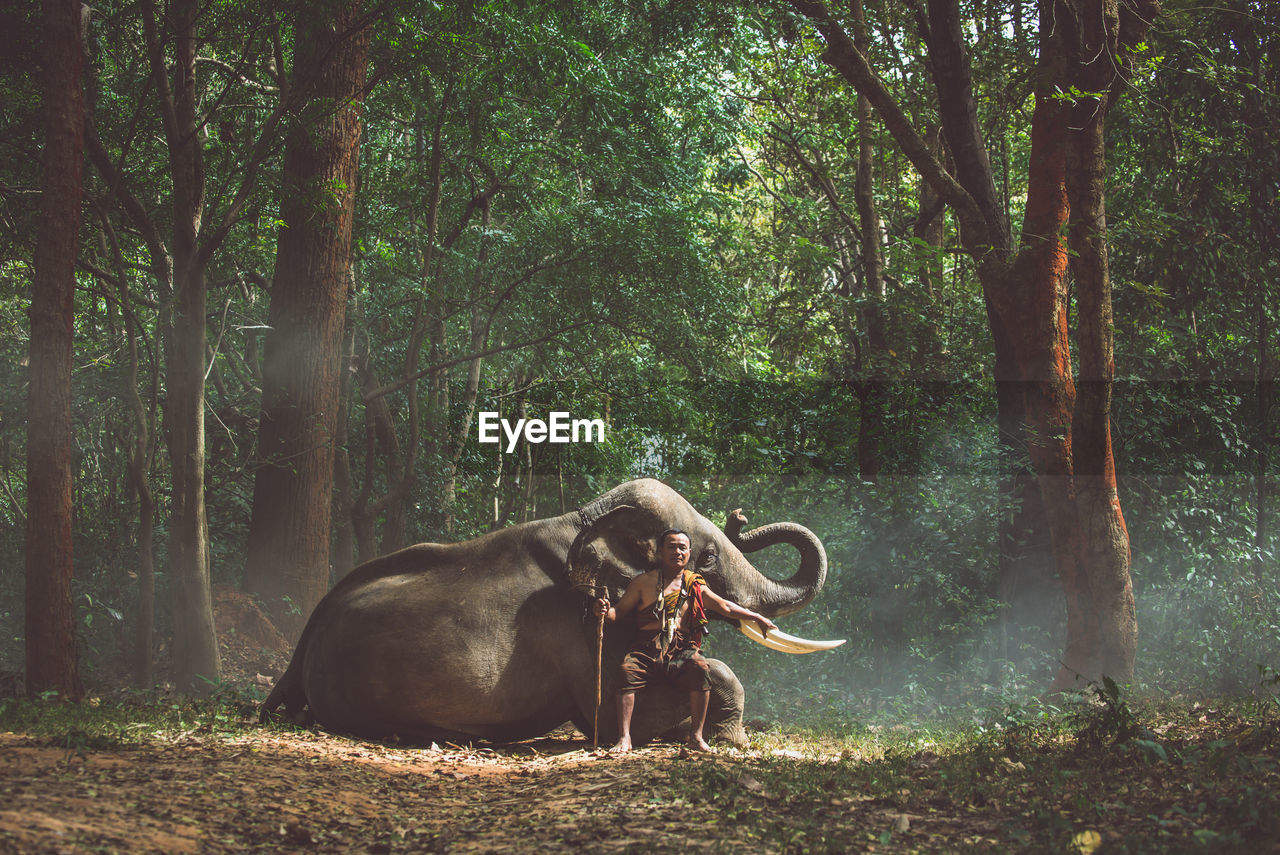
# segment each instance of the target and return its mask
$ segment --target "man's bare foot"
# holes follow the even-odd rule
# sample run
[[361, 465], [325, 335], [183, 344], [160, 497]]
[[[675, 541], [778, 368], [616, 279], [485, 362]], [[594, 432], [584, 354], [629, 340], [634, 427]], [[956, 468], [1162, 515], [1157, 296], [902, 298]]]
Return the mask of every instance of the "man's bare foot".
[[711, 747], [700, 737], [691, 737], [685, 746], [691, 751], [706, 753], [712, 753]]
[[625, 753], [631, 751], [633, 747], [630, 738], [624, 737], [608, 750], [608, 753], [615, 754]]

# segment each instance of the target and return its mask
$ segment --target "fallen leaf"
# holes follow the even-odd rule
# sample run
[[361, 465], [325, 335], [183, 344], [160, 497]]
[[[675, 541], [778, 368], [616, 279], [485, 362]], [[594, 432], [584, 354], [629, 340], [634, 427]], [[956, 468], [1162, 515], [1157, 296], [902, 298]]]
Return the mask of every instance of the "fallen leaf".
[[1083, 855], [1090, 855], [1101, 846], [1103, 838], [1101, 834], [1094, 830], [1085, 830], [1074, 835], [1068, 846], [1069, 851]]

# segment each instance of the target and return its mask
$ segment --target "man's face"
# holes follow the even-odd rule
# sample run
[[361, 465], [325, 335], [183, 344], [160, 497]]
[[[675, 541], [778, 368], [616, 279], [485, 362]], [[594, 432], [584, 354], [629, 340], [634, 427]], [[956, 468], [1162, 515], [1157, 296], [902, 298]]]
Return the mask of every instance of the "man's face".
[[685, 534], [669, 534], [663, 539], [660, 558], [662, 566], [669, 576], [686, 567], [690, 556], [690, 540]]

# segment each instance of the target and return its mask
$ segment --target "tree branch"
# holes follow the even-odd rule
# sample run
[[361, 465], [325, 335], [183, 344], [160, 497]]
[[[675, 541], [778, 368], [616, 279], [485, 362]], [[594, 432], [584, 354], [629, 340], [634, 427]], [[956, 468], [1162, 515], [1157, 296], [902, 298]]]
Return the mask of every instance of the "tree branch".
[[813, 0], [791, 0], [791, 5], [812, 21], [828, 45], [821, 58], [845, 78], [853, 88], [867, 98], [885, 123], [886, 128], [921, 175], [955, 211], [966, 246], [980, 266], [997, 264], [1004, 268], [1006, 261], [993, 257], [992, 248], [998, 245], [977, 202], [945, 168], [929, 148], [894, 97], [844, 30], [834, 19], [824, 3]]
[[396, 391], [407, 385], [410, 381], [453, 366], [498, 353], [530, 347], [546, 342], [566, 333], [586, 326], [588, 322], [584, 320], [558, 328], [542, 336], [516, 343], [496, 346], [472, 353], [441, 361], [419, 370], [412, 374], [366, 392], [362, 399], [367, 403], [375, 399]]

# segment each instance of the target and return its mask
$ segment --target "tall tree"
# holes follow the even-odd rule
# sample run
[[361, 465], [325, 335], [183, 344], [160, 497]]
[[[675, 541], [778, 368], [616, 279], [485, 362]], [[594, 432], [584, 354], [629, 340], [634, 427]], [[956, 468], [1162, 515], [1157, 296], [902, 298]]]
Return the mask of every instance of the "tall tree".
[[[219, 7], [216, 14], [195, 0], [177, 0], [160, 11], [153, 0], [144, 0], [137, 9], [140, 21], [126, 15], [116, 19], [127, 27], [141, 27], [145, 68], [117, 67], [114, 79], [122, 91], [104, 88], [113, 105], [128, 104], [128, 110], [97, 109], [88, 142], [90, 157], [149, 255], [148, 271], [155, 277], [164, 365], [163, 432], [172, 477], [168, 553], [175, 681], [183, 691], [205, 692], [220, 678], [220, 665], [212, 612], [209, 532], [206, 509], [205, 448], [206, 377], [214, 376], [207, 330], [209, 266], [249, 207], [259, 173], [278, 145], [277, 131], [284, 109], [279, 89], [252, 77], [275, 78], [283, 45], [272, 17], [242, 20], [234, 7]], [[149, 146], [152, 138], [163, 140], [162, 170], [151, 173], [158, 157]], [[235, 64], [218, 59], [217, 49], [235, 43]], [[260, 106], [258, 110], [239, 110], [233, 92]], [[229, 170], [209, 181], [208, 154], [213, 164]], [[123, 84], [136, 74], [142, 78], [132, 93]], [[110, 56], [131, 63], [132, 52]], [[168, 203], [162, 207], [149, 200], [157, 197]]]
[[[1129, 544], [1118, 497], [1109, 428], [1112, 379], [1110, 286], [1106, 263], [1102, 176], [1106, 175], [1102, 122], [1121, 90], [1130, 49], [1140, 42], [1159, 5], [1145, 1], [1132, 10], [1112, 0], [1072, 3], [1042, 0], [1027, 198], [1020, 242], [1013, 248], [978, 121], [958, 0], [930, 0], [922, 24], [939, 98], [940, 118], [953, 165], [949, 170], [932, 151], [836, 17], [820, 2], [792, 0], [792, 6], [812, 20], [828, 44], [823, 58], [872, 103], [913, 165], [956, 213], [962, 246], [974, 260], [984, 293], [996, 356], [995, 377], [1000, 402], [1023, 414], [1020, 433], [1031, 458], [1050, 519], [1055, 561], [1067, 600], [1067, 641], [1057, 687], [1107, 675], [1123, 680], [1133, 676], [1137, 629], [1129, 570]], [[1079, 296], [1078, 346], [1083, 394], [1077, 396], [1069, 345], [1069, 267], [1074, 269]]]
[[[875, 198], [874, 175], [874, 111], [867, 96], [857, 93], [857, 164], [855, 190], [860, 230], [860, 257], [864, 282], [863, 297], [868, 349], [866, 372], [870, 379], [854, 384], [859, 403], [858, 464], [861, 480], [874, 483], [879, 476], [886, 406], [886, 376], [890, 353], [883, 308], [886, 293], [881, 221]], [[869, 49], [870, 39], [863, 3], [859, 0], [852, 0], [850, 5], [854, 44], [865, 53]]]
[[[1070, 421], [1071, 482], [1061, 490], [1061, 499], [1070, 500], [1069, 528], [1061, 532], [1053, 515], [1055, 544], [1066, 600], [1069, 631], [1057, 685], [1072, 686], [1078, 673], [1091, 680], [1105, 674], [1120, 678], [1131, 678], [1137, 641], [1135, 607], [1130, 572], [1130, 542], [1119, 499], [1111, 432], [1114, 362], [1114, 334], [1105, 206], [1106, 160], [1105, 121], [1123, 89], [1124, 56], [1143, 38], [1155, 8], [1134, 10], [1117, 0], [1099, 0], [1077, 9], [1063, 2], [1042, 7], [1041, 28], [1057, 51], [1078, 96], [1060, 105], [1067, 114], [1064, 184], [1069, 212], [1068, 246], [1059, 251], [1069, 257], [1075, 285], [1077, 318], [1078, 392], [1072, 413], [1063, 413]], [[1060, 325], [1066, 327], [1068, 307], [1065, 292], [1060, 300]], [[1055, 32], [1056, 15], [1075, 12], [1061, 31]], [[1064, 362], [1057, 374], [1070, 378], [1070, 361], [1064, 347]], [[1066, 548], [1056, 548], [1058, 539], [1066, 540]]]
[[79, 675], [71, 587], [73, 567], [72, 538], [72, 451], [71, 390], [75, 271], [81, 208], [85, 110], [81, 84], [83, 66], [80, 5], [76, 0], [44, 0], [42, 17], [45, 137], [41, 208], [34, 260], [29, 367], [26, 545], [26, 689], [32, 696], [49, 690], [74, 699], [83, 693]]
[[[146, 0], [143, 10], [143, 22], [153, 82], [159, 96], [173, 189], [171, 201], [173, 298], [163, 326], [167, 374], [167, 406], [165, 422], [173, 484], [170, 562], [172, 568], [173, 652], [175, 670], [182, 689], [199, 693], [220, 678], [220, 663], [213, 623], [208, 532], [205, 499], [205, 383], [207, 364], [207, 263], [212, 247], [199, 239], [205, 207], [206, 178], [196, 78], [197, 22], [201, 12], [199, 0], [179, 0], [168, 7], [162, 33], [153, 1]], [[172, 78], [165, 51], [167, 41], [173, 44]]]
[[256, 472], [246, 567], [247, 586], [263, 597], [278, 627], [287, 634], [298, 634], [311, 610], [328, 589], [333, 479], [340, 396], [339, 356], [342, 343], [351, 259], [352, 233], [370, 33], [360, 0], [303, 7], [297, 15], [292, 101], [301, 107], [287, 140], [281, 194], [281, 229], [278, 242], [263, 370], [263, 398], [258, 445], [261, 461]]

